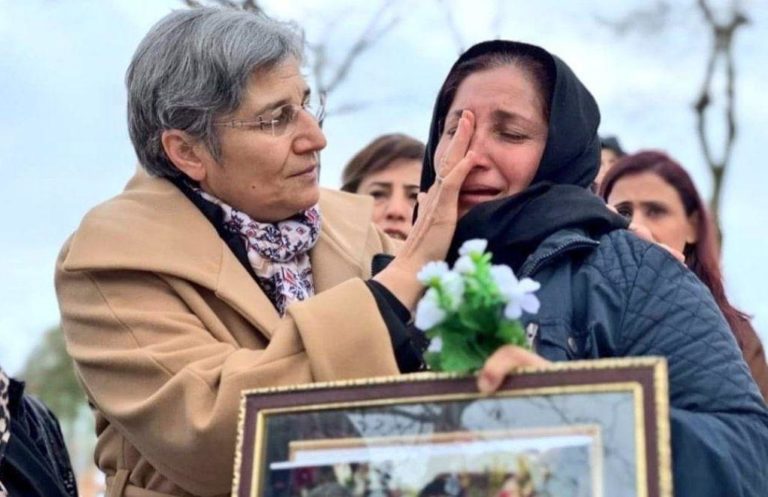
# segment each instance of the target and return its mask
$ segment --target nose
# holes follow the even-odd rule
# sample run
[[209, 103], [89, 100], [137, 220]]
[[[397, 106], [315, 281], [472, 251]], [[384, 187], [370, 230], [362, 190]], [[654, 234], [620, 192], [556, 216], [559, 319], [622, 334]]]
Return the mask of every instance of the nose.
[[296, 154], [299, 155], [320, 151], [327, 145], [327, 141], [323, 132], [314, 116], [306, 112], [299, 112], [297, 118], [296, 129], [293, 142], [293, 149]]
[[634, 210], [630, 216], [629, 215], [629, 220], [634, 223], [643, 225], [644, 226], [648, 226], [647, 219], [647, 217], [643, 215], [643, 213], [638, 210]]
[[405, 195], [401, 193], [397, 194], [392, 195], [386, 206], [385, 215], [386, 219], [396, 221], [407, 221], [412, 214], [412, 206]]

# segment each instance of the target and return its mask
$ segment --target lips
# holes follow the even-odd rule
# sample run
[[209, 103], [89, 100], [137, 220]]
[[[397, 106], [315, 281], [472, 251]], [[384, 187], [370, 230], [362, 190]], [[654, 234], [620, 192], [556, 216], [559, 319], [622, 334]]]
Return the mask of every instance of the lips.
[[400, 230], [396, 229], [385, 229], [384, 232], [389, 236], [396, 239], [403, 240], [407, 237], [406, 233]]
[[466, 186], [463, 186], [459, 195], [460, 202], [465, 203], [473, 203], [471, 204], [479, 203], [491, 200], [495, 198], [502, 193], [502, 189], [494, 187], [482, 185], [470, 185]]
[[299, 177], [305, 175], [310, 175], [314, 173], [317, 169], [317, 165], [311, 165], [289, 176], [290, 177]]

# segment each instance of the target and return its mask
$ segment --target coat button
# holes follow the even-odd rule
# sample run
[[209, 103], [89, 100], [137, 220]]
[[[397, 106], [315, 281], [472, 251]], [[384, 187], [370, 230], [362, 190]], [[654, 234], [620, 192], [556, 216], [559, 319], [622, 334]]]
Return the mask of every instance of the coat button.
[[579, 352], [578, 351], [578, 349], [576, 341], [572, 336], [568, 336], [567, 342], [568, 346], [573, 353]]

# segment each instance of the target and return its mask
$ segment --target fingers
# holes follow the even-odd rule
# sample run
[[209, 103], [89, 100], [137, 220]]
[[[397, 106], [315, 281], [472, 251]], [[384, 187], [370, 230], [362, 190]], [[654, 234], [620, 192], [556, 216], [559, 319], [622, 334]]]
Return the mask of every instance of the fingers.
[[634, 222], [629, 225], [628, 229], [634, 233], [640, 238], [647, 241], [653, 243], [657, 243], [653, 235], [649, 229], [643, 225]]
[[474, 114], [468, 110], [464, 110], [457, 126], [456, 132], [452, 138], [445, 152], [435, 165], [436, 173], [439, 177], [445, 178], [458, 163], [466, 156], [472, 136], [474, 132], [475, 120]]
[[640, 238], [649, 242], [654, 243], [668, 251], [672, 256], [682, 263], [685, 264], [685, 257], [683, 253], [667, 245], [656, 240], [651, 231], [643, 225], [636, 223], [630, 223], [629, 230], [636, 234]]
[[478, 389], [483, 393], [491, 393], [497, 390], [505, 378], [514, 368], [525, 367], [540, 367], [550, 365], [549, 361], [534, 353], [516, 346], [508, 345], [500, 348], [489, 357], [480, 373], [478, 380]]
[[458, 193], [467, 176], [476, 164], [475, 153], [470, 151], [459, 161], [454, 165], [450, 171], [444, 178], [442, 188], [448, 192], [454, 193], [455, 201], [458, 202]]

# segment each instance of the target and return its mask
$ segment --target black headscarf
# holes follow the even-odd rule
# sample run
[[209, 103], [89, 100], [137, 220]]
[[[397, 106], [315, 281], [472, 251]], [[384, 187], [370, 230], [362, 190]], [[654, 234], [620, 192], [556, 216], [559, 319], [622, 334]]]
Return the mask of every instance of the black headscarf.
[[[626, 220], [606, 208], [603, 201], [587, 190], [598, 172], [600, 159], [600, 140], [597, 133], [600, 117], [599, 109], [592, 95], [563, 61], [540, 47], [518, 42], [496, 40], [477, 44], [461, 55], [450, 71], [448, 80], [460, 65], [486, 54], [523, 54], [540, 62], [548, 71], [552, 84], [548, 136], [540, 165], [529, 187], [516, 195], [475, 206], [460, 219], [448, 256], [449, 263], [456, 259], [458, 249], [464, 241], [474, 238], [486, 238], [489, 242], [489, 250], [495, 254], [494, 260], [501, 260], [517, 270], [529, 253], [547, 236], [563, 228], [578, 227], [598, 236], [614, 229], [627, 227]], [[452, 102], [445, 82], [438, 95], [433, 114], [421, 178], [421, 190], [426, 191], [435, 180], [434, 155], [442, 133], [442, 125]]]

